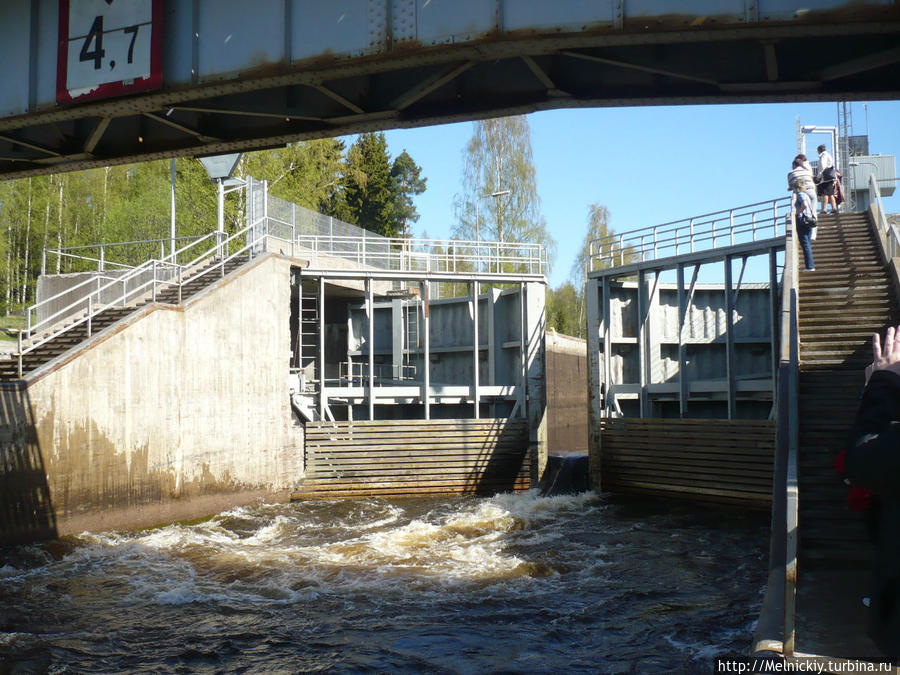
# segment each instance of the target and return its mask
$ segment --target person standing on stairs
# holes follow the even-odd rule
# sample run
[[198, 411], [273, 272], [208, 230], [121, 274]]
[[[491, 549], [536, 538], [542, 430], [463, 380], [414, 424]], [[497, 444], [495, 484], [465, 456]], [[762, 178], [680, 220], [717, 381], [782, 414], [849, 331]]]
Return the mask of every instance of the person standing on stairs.
[[815, 271], [811, 242], [814, 237], [815, 229], [817, 224], [815, 212], [815, 188], [812, 171], [809, 164], [804, 155], [800, 154], [794, 158], [791, 172], [787, 175], [788, 187], [795, 195], [794, 203], [796, 231], [804, 255], [805, 267], [807, 271]]
[[826, 146], [823, 144], [818, 146], [819, 160], [818, 167], [821, 179], [819, 183], [816, 187], [816, 191], [821, 200], [821, 213], [826, 213], [827, 206], [831, 205], [831, 213], [837, 213], [837, 205], [835, 197], [836, 177], [836, 170], [834, 160], [831, 154], [827, 152]]
[[869, 634], [880, 650], [897, 664], [900, 659], [900, 326], [887, 328], [883, 348], [878, 334], [873, 335], [873, 362], [865, 371], [867, 382], [852, 430], [845, 462], [847, 473], [852, 482], [877, 494], [881, 499], [881, 514], [876, 542], [876, 550], [869, 615]]

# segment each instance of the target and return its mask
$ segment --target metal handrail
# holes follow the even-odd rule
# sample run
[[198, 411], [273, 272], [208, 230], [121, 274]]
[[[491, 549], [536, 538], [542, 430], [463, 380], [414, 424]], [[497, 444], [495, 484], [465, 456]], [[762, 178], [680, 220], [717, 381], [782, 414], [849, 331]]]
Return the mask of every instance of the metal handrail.
[[[415, 365], [393, 364], [375, 364], [374, 375], [374, 380], [387, 379], [396, 381], [415, 380], [417, 369]], [[368, 374], [369, 364], [364, 362], [342, 361], [339, 365], [339, 377], [341, 382], [348, 382], [351, 387], [357, 380], [362, 384], [368, 380]], [[389, 376], [385, 378], [384, 372], [389, 372]]]
[[[150, 259], [141, 265], [129, 268], [131, 272], [116, 278], [95, 276], [53, 296], [32, 305], [26, 309], [26, 340], [31, 338], [34, 333], [43, 327], [52, 325], [69, 311], [75, 309], [92, 295], [101, 292], [115, 283], [121, 283], [134, 277], [134, 270], [146, 270], [148, 266], [152, 266], [154, 259]], [[38, 309], [77, 289], [97, 282], [99, 279], [109, 279], [111, 283], [95, 291], [91, 291], [77, 298], [70, 304], [38, 322], [32, 324], [32, 313], [36, 314]], [[179, 255], [209, 239], [217, 235], [213, 232], [194, 239], [188, 244], [166, 258], [175, 258]], [[179, 267], [176, 263], [165, 260], [156, 260], [157, 266], [171, 266], [175, 268]], [[208, 251], [199, 257], [208, 255]]]
[[62, 297], [71, 293], [82, 287], [95, 284], [100, 279], [114, 279], [105, 275], [103, 276], [92, 276], [87, 279], [52, 296], [30, 306], [26, 310], [26, 332], [29, 336], [41, 326], [50, 322], [82, 302], [86, 299], [87, 295], [80, 296], [76, 301], [33, 325], [31, 319], [32, 313], [42, 306], [47, 305]]
[[[172, 238], [158, 238], [150, 239], [114, 242], [99, 244], [92, 244], [62, 247], [57, 249], [50, 248], [46, 250], [53, 253], [89, 249], [118, 247], [130, 245], [150, 243], [170, 243]], [[189, 235], [176, 237], [174, 241], [187, 240], [196, 240], [210, 236], [209, 235]]]
[[799, 298], [799, 276], [795, 213], [792, 205], [790, 220], [792, 224], [791, 235], [786, 243], [782, 295], [782, 317], [780, 363], [786, 365], [786, 371], [780, 374], [787, 377], [786, 400], [779, 402], [780, 414], [787, 417], [784, 497], [785, 501], [784, 606], [783, 655], [793, 656], [795, 644], [795, 626], [798, 567], [798, 529], [799, 492], [798, 481], [799, 430]]
[[[184, 282], [184, 270], [216, 254], [224, 244], [250, 229], [245, 228], [223, 242], [217, 241], [217, 244], [196, 258], [189, 265], [181, 265], [164, 260], [151, 259], [131, 270], [126, 274], [111, 280], [107, 284], [99, 286], [66, 307], [27, 329], [18, 331], [18, 347], [15, 356], [18, 362], [18, 374], [21, 379], [23, 372], [23, 357], [46, 343], [84, 323], [88, 325], [88, 338], [92, 335], [92, 318], [110, 306], [127, 306], [129, 299], [152, 288], [152, 295], [155, 300], [157, 283], [167, 284], [179, 286], [179, 303], [181, 299], [180, 290]], [[79, 306], [85, 302], [89, 305], [85, 315], [69, 324], [50, 331], [37, 340], [32, 339], [36, 330], [62, 314]], [[113, 298], [109, 303], [104, 304], [99, 301], [105, 291], [118, 284], [122, 285], [122, 294]], [[157, 271], [159, 267], [169, 268], [178, 279], [177, 282], [158, 278]], [[152, 273], [151, 279], [132, 288], [128, 289], [128, 282], [145, 273]], [[189, 244], [176, 253], [181, 253], [212, 237], [217, 237], [217, 233], [213, 232]], [[254, 246], [268, 235], [264, 232], [253, 241], [237, 253], [229, 257], [229, 260], [245, 250]], [[95, 277], [88, 281], [97, 282], [100, 277]], [[191, 278], [198, 278], [208, 271]], [[30, 339], [30, 345], [22, 344]], [[31, 306], [29, 312], [35, 307]]]
[[[125, 268], [133, 268], [135, 265], [111, 261], [106, 258], [105, 251], [112, 249], [143, 244], [168, 244], [172, 242], [172, 238], [157, 238], [151, 239], [70, 246], [56, 248], [45, 248], [43, 252], [44, 260], [42, 264], [42, 274], [45, 266], [47, 254], [54, 254], [60, 257], [66, 257], [94, 262], [103, 265], [113, 265]], [[193, 242], [208, 238], [210, 234], [205, 235], [195, 235], [176, 237], [174, 242], [185, 241]], [[100, 249], [101, 253], [100, 258], [94, 258], [78, 255], [70, 252]], [[173, 254], [166, 255], [163, 249], [162, 259], [171, 258]]]
[[509, 242], [432, 239], [411, 239], [379, 237], [315, 235], [297, 234], [294, 243], [312, 253], [313, 264], [317, 264], [319, 256], [350, 258], [365, 266], [402, 271], [412, 271], [414, 261], [425, 265], [425, 271], [469, 272], [473, 271], [502, 272], [506, 265], [518, 266], [525, 265], [529, 273], [542, 274], [548, 263], [546, 248], [538, 244]]
[[[97, 264], [98, 271], [102, 271], [107, 266], [112, 266], [125, 269], [132, 269], [136, 266], [108, 260], [101, 254], [101, 258], [94, 258], [86, 256], [82, 256], [66, 252], [59, 252], [53, 249], [48, 249], [44, 251], [44, 256], [48, 253], [52, 253], [57, 255], [61, 258], [66, 258], [76, 260], [82, 260]], [[45, 274], [45, 262], [42, 262], [42, 274]]]
[[[35, 328], [32, 327], [27, 338], [23, 338], [24, 330], [18, 331], [18, 347], [16, 355], [18, 360], [18, 373], [21, 378], [23, 371], [23, 356], [33, 351], [42, 345], [84, 323], [88, 323], [88, 337], [92, 336], [91, 321], [94, 316], [104, 310], [108, 305], [103, 305], [99, 302], [102, 292], [115, 284], [123, 284], [123, 288], [127, 288], [127, 281], [151, 268], [155, 268], [155, 264], [159, 261], [151, 260], [136, 268], [126, 275], [98, 288], [87, 295], [88, 308], [85, 316], [46, 334], [42, 339], [34, 340], [27, 346], [23, 346], [23, 339], [32, 339]], [[121, 298], [124, 306], [128, 296], [132, 294], [125, 289]], [[70, 309], [84, 301], [84, 297], [68, 307]], [[99, 297], [96, 306], [100, 309], [95, 309], [93, 298], [95, 294]], [[116, 302], [108, 304], [118, 304]]]
[[799, 409], [798, 393], [799, 365], [799, 296], [797, 284], [799, 277], [797, 238], [795, 234], [795, 214], [793, 206], [788, 221], [793, 225], [786, 235], [784, 268], [782, 278], [779, 347], [778, 385], [776, 407], [776, 446], [774, 466], [769, 565], [769, 578], [757, 626], [754, 645], [751, 652], [756, 655], [774, 651], [790, 657], [795, 651], [795, 626], [798, 562], [798, 499]]
[[895, 226], [888, 222], [884, 208], [878, 182], [875, 178], [874, 174], [870, 174], [868, 186], [870, 193], [874, 198], [870, 199], [870, 206], [875, 224], [885, 248], [885, 254], [888, 261], [900, 255], [900, 234]]
[[733, 246], [751, 234], [751, 241], [756, 241], [759, 234], [771, 229], [773, 238], [779, 236], [782, 217], [791, 207], [791, 197], [788, 196], [647, 227], [596, 239], [590, 242], [590, 271], [635, 262], [645, 262], [680, 254], [685, 247], [690, 252], [715, 249], [721, 246]]
[[[217, 270], [224, 276], [226, 263], [245, 253], [251, 260], [258, 245], [270, 238], [282, 239], [290, 244], [292, 249], [298, 240], [295, 229], [292, 225], [289, 240], [270, 232], [268, 217], [264, 217], [223, 239], [220, 232], [212, 232], [191, 242], [163, 260], [151, 259], [118, 277], [96, 276], [27, 308], [27, 329], [18, 331], [18, 348], [17, 353], [19, 378], [23, 371], [23, 357], [49, 341], [85, 323], [88, 327], [88, 338], [92, 335], [92, 318], [109, 306], [127, 306], [130, 299], [152, 288], [152, 298], [156, 299], [157, 284], [177, 285], [179, 304], [186, 272], [213, 257], [219, 262], [188, 277], [193, 281]], [[540, 273], [546, 263], [546, 254], [540, 245], [497, 242], [460, 242], [449, 240], [426, 240], [428, 244], [449, 244], [458, 258], [464, 261], [468, 260], [458, 249], [473, 246], [478, 250], [495, 251], [497, 255], [471, 258], [497, 265], [497, 271], [505, 263], [536, 265]], [[32, 312], [65, 294], [93, 284], [98, 286], [36, 324], [31, 323]], [[398, 238], [330, 237], [317, 237], [321, 240], [363, 242], [378, 241], [380, 246], [397, 249], [393, 253], [410, 256], [412, 241]], [[62, 316], [80, 308], [87, 302], [87, 310], [83, 316], [66, 325], [51, 329], [39, 339], [34, 339], [37, 330], [57, 324]], [[214, 237], [216, 244], [186, 264], [175, 263], [178, 255]], [[122, 293], [105, 304], [101, 302], [104, 292], [121, 283]], [[246, 237], [247, 243], [236, 251], [227, 256], [223, 254], [239, 237]], [[129, 288], [129, 282], [144, 274], [151, 274], [149, 280]], [[507, 250], [528, 252], [529, 258], [499, 254]], [[170, 270], [168, 278], [160, 279], [157, 272], [160, 267]], [[383, 253], [365, 252], [376, 257]], [[108, 280], [106, 284], [99, 283], [103, 279]]]

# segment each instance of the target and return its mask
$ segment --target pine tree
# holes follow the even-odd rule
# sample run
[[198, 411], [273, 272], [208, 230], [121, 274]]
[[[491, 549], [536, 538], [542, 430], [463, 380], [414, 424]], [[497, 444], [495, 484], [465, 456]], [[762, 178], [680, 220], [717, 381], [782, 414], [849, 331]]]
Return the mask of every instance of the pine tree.
[[419, 215], [413, 202], [413, 197], [425, 192], [427, 179], [420, 176], [422, 170], [404, 148], [402, 153], [396, 157], [392, 165], [391, 174], [394, 182], [393, 187], [395, 195], [395, 228], [403, 238], [410, 237], [409, 228], [409, 222], [415, 222], [419, 221]]
[[387, 237], [397, 236], [396, 200], [394, 192], [390, 160], [387, 150], [386, 138], [383, 132], [361, 134], [348, 151], [347, 164], [343, 190], [343, 200], [347, 207], [348, 221]]

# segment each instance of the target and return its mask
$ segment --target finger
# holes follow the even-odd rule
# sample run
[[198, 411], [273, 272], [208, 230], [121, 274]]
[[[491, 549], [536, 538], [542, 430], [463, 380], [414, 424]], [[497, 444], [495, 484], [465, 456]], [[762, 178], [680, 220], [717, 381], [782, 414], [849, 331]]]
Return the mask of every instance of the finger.
[[887, 329], [883, 345], [883, 349], [882, 354], [884, 358], [889, 358], [891, 355], [894, 348], [895, 330], [893, 326], [892, 326]]
[[900, 360], [900, 325], [894, 331], [894, 341], [892, 351], [888, 355], [891, 361], [894, 362]]
[[882, 357], [882, 350], [880, 337], [879, 333], [875, 333], [872, 338], [873, 354], [873, 363], [878, 364]]

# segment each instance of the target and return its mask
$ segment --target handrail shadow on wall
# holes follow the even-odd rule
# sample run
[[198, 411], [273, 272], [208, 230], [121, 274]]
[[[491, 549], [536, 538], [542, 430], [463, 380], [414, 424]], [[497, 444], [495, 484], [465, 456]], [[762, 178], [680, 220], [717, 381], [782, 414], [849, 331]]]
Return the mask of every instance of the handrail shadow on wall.
[[57, 538], [57, 524], [42, 454], [37, 435], [30, 399], [24, 382], [0, 382], [0, 546]]

